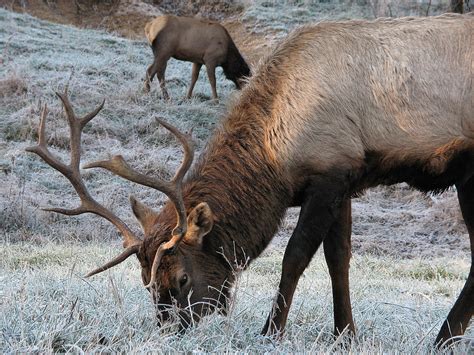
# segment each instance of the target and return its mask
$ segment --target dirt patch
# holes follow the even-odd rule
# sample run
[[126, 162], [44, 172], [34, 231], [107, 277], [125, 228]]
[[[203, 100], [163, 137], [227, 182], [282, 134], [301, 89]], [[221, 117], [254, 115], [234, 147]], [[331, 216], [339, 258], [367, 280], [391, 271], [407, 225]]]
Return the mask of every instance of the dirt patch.
[[14, 0], [9, 4], [8, 8], [17, 12], [26, 13], [44, 20], [62, 24], [68, 24], [83, 28], [101, 29], [113, 32], [125, 37], [135, 39], [144, 37], [143, 30], [145, 23], [151, 19], [162, 14], [159, 8], [144, 1], [138, 0], [104, 0], [100, 1], [94, 0], [51, 0], [47, 1], [41, 0]]
[[144, 39], [144, 25], [154, 17], [164, 14], [173, 14], [181, 16], [194, 16], [219, 21], [226, 27], [240, 50], [252, 67], [271, 44], [263, 35], [253, 33], [251, 23], [244, 24], [240, 16], [244, 8], [240, 2], [230, 0], [226, 1], [202, 0], [195, 1], [185, 0], [174, 1], [168, 0], [151, 0], [147, 1], [139, 0], [47, 0], [14, 0], [5, 7], [17, 12], [27, 13], [35, 17], [52, 22], [71, 25], [82, 28], [106, 30], [130, 39]]
[[155, 17], [164, 14], [173, 14], [181, 16], [195, 16], [219, 21], [238, 15], [243, 9], [243, 5], [236, 1], [197, 0], [199, 1], [183, 0], [175, 1], [165, 0], [161, 1], [157, 0], [63, 0], [12, 0], [6, 7], [16, 12], [27, 13], [38, 18], [62, 24], [70, 24], [78, 27], [100, 29], [111, 31], [128, 38], [143, 38], [143, 29], [146, 22]]

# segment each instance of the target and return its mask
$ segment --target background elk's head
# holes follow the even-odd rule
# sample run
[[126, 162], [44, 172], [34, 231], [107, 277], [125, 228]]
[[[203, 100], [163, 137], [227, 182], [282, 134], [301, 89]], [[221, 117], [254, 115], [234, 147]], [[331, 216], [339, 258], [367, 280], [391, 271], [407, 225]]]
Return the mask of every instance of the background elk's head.
[[80, 206], [74, 209], [48, 208], [46, 210], [71, 216], [86, 213], [94, 213], [106, 219], [117, 227], [123, 237], [123, 246], [125, 250], [117, 257], [86, 275], [88, 277], [104, 271], [122, 262], [132, 255], [136, 254], [142, 268], [142, 280], [152, 295], [157, 308], [159, 321], [167, 320], [170, 316], [172, 307], [177, 307], [181, 326], [185, 327], [211, 310], [218, 309], [225, 311], [226, 306], [228, 273], [222, 271], [222, 260], [213, 260], [217, 257], [203, 252], [203, 239], [212, 231], [214, 220], [213, 213], [206, 202], [199, 202], [194, 205], [186, 206], [183, 197], [182, 182], [193, 161], [194, 149], [191, 137], [165, 122], [158, 120], [165, 128], [175, 135], [184, 147], [184, 159], [174, 177], [169, 181], [159, 180], [140, 173], [131, 168], [121, 156], [115, 156], [110, 159], [86, 164], [83, 169], [102, 168], [133, 182], [153, 188], [164, 193], [169, 197], [169, 201], [159, 214], [132, 197], [130, 199], [132, 210], [142, 226], [144, 233], [143, 239], [136, 235], [119, 217], [99, 203], [91, 196], [84, 183], [80, 171], [81, 133], [86, 124], [97, 115], [104, 105], [104, 101], [92, 112], [82, 117], [75, 116], [66, 88], [64, 93], [56, 93], [63, 103], [70, 130], [70, 143], [71, 157], [69, 165], [64, 164], [48, 150], [45, 129], [47, 110], [46, 104], [42, 109], [38, 135], [38, 145], [26, 149], [42, 157], [45, 162], [65, 176], [73, 186], [81, 201]]

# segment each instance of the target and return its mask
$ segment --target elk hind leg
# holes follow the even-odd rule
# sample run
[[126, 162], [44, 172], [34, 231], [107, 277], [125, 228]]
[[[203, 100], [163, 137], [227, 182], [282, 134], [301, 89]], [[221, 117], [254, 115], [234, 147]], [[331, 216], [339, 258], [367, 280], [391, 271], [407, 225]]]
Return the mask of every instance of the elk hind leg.
[[158, 56], [160, 57], [155, 57], [155, 60], [152, 65], [149, 66], [146, 73], [145, 86], [145, 92], [149, 92], [150, 88], [150, 84], [153, 80], [154, 76], [156, 75], [159, 81], [160, 87], [162, 91], [163, 96], [165, 99], [169, 99], [169, 95], [166, 89], [165, 84], [165, 74], [167, 63], [169, 59], [168, 57]]
[[352, 315], [349, 287], [349, 265], [351, 254], [351, 229], [352, 225], [351, 206], [351, 200], [348, 198], [342, 202], [340, 216], [333, 224], [328, 234], [323, 243], [325, 258], [327, 263], [332, 284], [335, 334], [339, 335], [347, 328], [353, 335], [355, 332], [355, 327]]
[[461, 184], [456, 184], [461, 211], [468, 230], [470, 240], [471, 252], [471, 265], [469, 274], [466, 282], [459, 296], [444, 322], [436, 339], [436, 343], [439, 347], [446, 343], [452, 343], [455, 336], [463, 335], [474, 313], [474, 177], [473, 177], [465, 183]]
[[149, 92], [151, 83], [153, 81], [154, 77], [159, 69], [164, 58], [162, 58], [159, 56], [155, 56], [153, 63], [149, 65], [146, 71], [145, 84], [145, 89], [148, 93]]
[[[149, 66], [146, 71], [146, 75], [144, 85], [145, 92], [149, 93], [148, 92], [150, 91], [151, 81], [152, 81], [155, 74], [154, 75], [154, 70], [153, 68], [155, 64], [155, 62]], [[153, 75], [151, 74], [152, 72], [153, 74]]]
[[169, 99], [169, 95], [165, 86], [165, 73], [168, 59], [158, 62], [160, 63], [157, 68], [156, 74], [159, 81], [160, 87], [162, 91], [163, 98], [167, 100]]

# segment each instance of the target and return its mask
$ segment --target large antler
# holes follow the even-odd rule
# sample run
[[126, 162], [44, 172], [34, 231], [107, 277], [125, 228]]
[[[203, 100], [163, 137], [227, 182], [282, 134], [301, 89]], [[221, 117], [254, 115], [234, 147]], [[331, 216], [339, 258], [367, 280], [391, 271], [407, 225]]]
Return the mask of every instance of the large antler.
[[151, 276], [149, 284], [144, 287], [149, 287], [156, 282], [156, 273], [163, 255], [173, 253], [185, 235], [187, 230], [187, 223], [186, 212], [182, 192], [182, 182], [185, 175], [189, 169], [194, 158], [194, 144], [190, 136], [181, 132], [173, 126], [161, 120], [156, 119], [159, 123], [176, 136], [178, 140], [182, 143], [184, 150], [184, 155], [183, 162], [173, 178], [169, 181], [153, 178], [142, 174], [132, 169], [120, 155], [115, 156], [110, 159], [91, 163], [84, 166], [85, 169], [92, 168], [102, 168], [133, 182], [150, 187], [165, 193], [174, 205], [177, 213], [177, 224], [172, 233], [172, 237], [168, 242], [161, 244], [157, 251], [152, 265]]
[[125, 251], [105, 265], [89, 273], [86, 277], [94, 275], [120, 263], [130, 256], [137, 253], [142, 242], [120, 218], [100, 204], [90, 195], [82, 179], [79, 166], [80, 162], [81, 138], [82, 130], [88, 122], [94, 118], [103, 107], [105, 100], [92, 112], [80, 118], [76, 116], [68, 97], [67, 86], [63, 94], [56, 92], [56, 94], [61, 100], [63, 104], [70, 129], [70, 145], [71, 157], [69, 165], [64, 164], [47, 149], [47, 140], [45, 132], [47, 109], [46, 105], [42, 108], [38, 133], [38, 145], [27, 148], [27, 152], [32, 152], [40, 156], [45, 162], [65, 176], [71, 183], [78, 195], [81, 201], [80, 206], [74, 209], [54, 208], [47, 208], [43, 210], [64, 214], [70, 216], [86, 213], [94, 213], [106, 219], [117, 227], [124, 239], [123, 244]]

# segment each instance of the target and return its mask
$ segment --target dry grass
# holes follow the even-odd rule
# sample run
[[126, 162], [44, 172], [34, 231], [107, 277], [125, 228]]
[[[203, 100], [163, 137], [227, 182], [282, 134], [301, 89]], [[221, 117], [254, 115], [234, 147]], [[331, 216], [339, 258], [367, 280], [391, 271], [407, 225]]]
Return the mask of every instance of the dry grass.
[[[0, 352], [160, 351], [299, 352], [432, 352], [431, 344], [440, 325], [457, 295], [468, 272], [469, 249], [467, 232], [462, 222], [453, 189], [439, 196], [424, 196], [402, 185], [374, 189], [354, 201], [354, 259], [352, 265], [352, 292], [359, 333], [354, 343], [331, 337], [332, 318], [329, 280], [320, 254], [302, 279], [292, 312], [287, 335], [280, 344], [258, 336], [278, 283], [282, 250], [296, 222], [298, 209], [290, 209], [281, 229], [265, 256], [256, 261], [242, 276], [236, 289], [233, 312], [226, 318], [213, 315], [181, 337], [172, 332], [173, 325], [159, 331], [154, 324], [152, 304], [140, 282], [137, 261], [130, 261], [105, 275], [86, 281], [79, 276], [120, 250], [116, 230], [95, 216], [65, 217], [43, 212], [38, 208], [49, 205], [75, 206], [76, 198], [67, 181], [37, 158], [23, 151], [34, 142], [41, 104], [47, 103], [49, 108], [48, 129], [52, 150], [66, 161], [68, 154], [68, 132], [59, 102], [53, 93], [69, 83], [72, 103], [80, 114], [92, 110], [105, 96], [107, 105], [85, 130], [83, 156], [85, 162], [119, 153], [144, 172], [167, 176], [178, 166], [180, 158], [179, 147], [168, 133], [157, 125], [154, 118], [160, 116], [184, 130], [192, 128], [200, 149], [226, 109], [226, 103], [237, 95], [232, 84], [220, 75], [218, 79], [219, 103], [210, 103], [210, 88], [203, 72], [195, 90], [196, 96], [190, 101], [183, 100], [191, 71], [190, 63], [171, 61], [167, 70], [168, 88], [173, 100], [165, 103], [155, 83], [150, 96], [142, 93], [142, 79], [153, 54], [144, 42], [126, 40], [101, 32], [56, 25], [0, 9], [0, 228], [2, 248], [0, 263]], [[128, 223], [138, 229], [129, 209], [128, 197], [131, 193], [157, 209], [165, 202], [161, 195], [99, 171], [84, 173], [87, 184], [99, 201], [110, 207]], [[300, 6], [274, 8], [265, 14], [260, 3], [247, 5], [243, 16], [246, 27], [255, 22], [255, 32], [280, 37], [296, 23], [326, 16], [316, 5], [306, 10]], [[454, 351], [459, 354], [472, 349], [473, 327]]]

